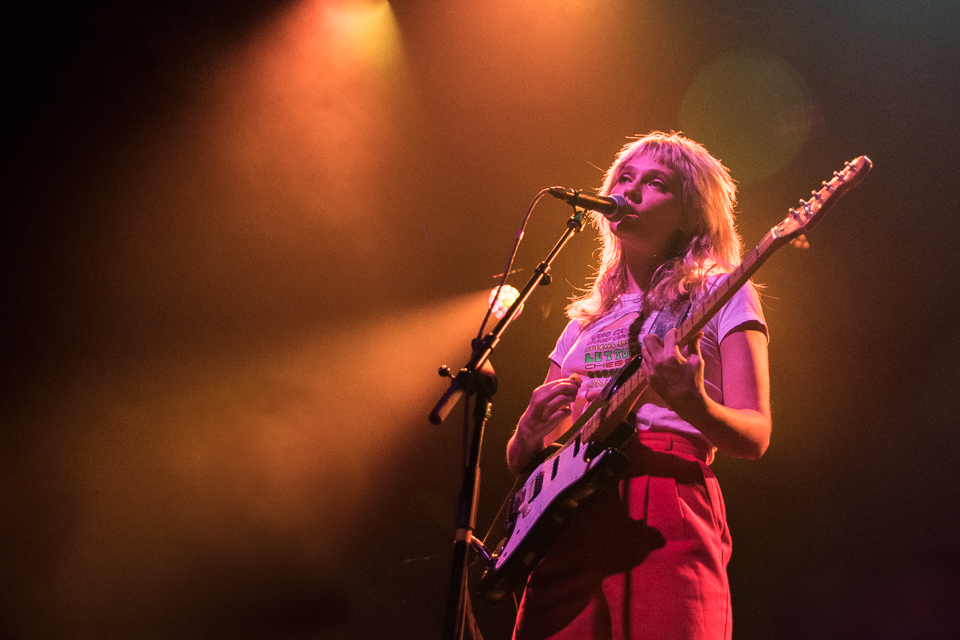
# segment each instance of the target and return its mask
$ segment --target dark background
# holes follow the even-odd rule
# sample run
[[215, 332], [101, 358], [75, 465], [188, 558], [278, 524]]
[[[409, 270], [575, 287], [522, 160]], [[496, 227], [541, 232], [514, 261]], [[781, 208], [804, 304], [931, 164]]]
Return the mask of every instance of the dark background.
[[[457, 409], [440, 428], [425, 417], [446, 386], [435, 368], [461, 365], [528, 202], [546, 185], [594, 188], [628, 135], [681, 129], [725, 161], [740, 184], [740, 230], [748, 247], [846, 161], [866, 153], [876, 168], [812, 233], [810, 251], [782, 250], [760, 272], [771, 335], [774, 435], [770, 451], [757, 463], [721, 457], [713, 465], [724, 489], [736, 549], [730, 565], [737, 639], [946, 638], [960, 634], [960, 534], [958, 323], [960, 4], [935, 1], [623, 0], [397, 0], [371, 33], [357, 35], [374, 2], [117, 2], [69, 8], [45, 2], [4, 4], [3, 332], [0, 464], [0, 636], [15, 638], [438, 638], [449, 571], [462, 442]], [[569, 296], [587, 280], [596, 244], [591, 230], [574, 239], [554, 265], [555, 283], [536, 292], [493, 356], [500, 385], [485, 443], [479, 527], [485, 530], [512, 482], [502, 460], [505, 440], [543, 373]], [[553, 200], [536, 208], [511, 281], [519, 288], [561, 234], [569, 209]], [[477, 605], [487, 639], [509, 634], [511, 607]]]

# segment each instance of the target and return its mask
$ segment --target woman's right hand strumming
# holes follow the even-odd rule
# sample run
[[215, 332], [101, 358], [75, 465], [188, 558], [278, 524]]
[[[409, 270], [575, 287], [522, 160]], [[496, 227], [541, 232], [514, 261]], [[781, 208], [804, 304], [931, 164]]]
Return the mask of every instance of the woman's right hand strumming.
[[517, 476], [534, 456], [569, 427], [573, 404], [581, 387], [582, 379], [578, 374], [563, 378], [558, 364], [551, 363], [545, 382], [533, 391], [529, 405], [519, 421], [516, 431], [508, 443], [507, 452], [508, 467]]

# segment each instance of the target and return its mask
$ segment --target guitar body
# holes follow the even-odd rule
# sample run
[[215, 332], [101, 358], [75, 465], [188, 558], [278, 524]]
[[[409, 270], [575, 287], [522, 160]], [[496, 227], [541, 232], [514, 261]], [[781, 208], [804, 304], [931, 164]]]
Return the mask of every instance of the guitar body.
[[498, 601], [520, 584], [547, 552], [564, 526], [592, 496], [621, 477], [627, 467], [627, 458], [618, 449], [635, 430], [624, 423], [609, 440], [607, 449], [593, 444], [577, 444], [567, 449], [554, 444], [541, 453], [542, 462], [537, 463], [516, 482], [507, 501], [503, 505], [492, 527], [483, 541], [485, 547], [493, 550], [491, 565], [482, 573], [476, 590], [487, 600]]
[[[638, 357], [634, 357], [607, 386], [598, 399], [589, 405], [571, 429], [572, 438], [563, 444], [548, 448], [539, 462], [516, 483], [483, 542], [492, 558], [474, 573], [483, 572], [476, 582], [477, 591], [488, 600], [497, 601], [520, 584], [545, 555], [563, 527], [592, 496], [621, 476], [627, 465], [626, 456], [618, 450], [635, 431], [626, 421], [647, 386]], [[708, 322], [750, 278], [773, 252], [787, 243], [806, 248], [806, 235], [835, 201], [864, 178], [873, 164], [865, 155], [848, 163], [806, 201], [790, 211], [788, 216], [769, 231], [755, 248], [745, 254], [741, 263], [717, 282], [709, 294], [699, 299], [678, 328], [677, 344], [681, 349], [691, 343]]]

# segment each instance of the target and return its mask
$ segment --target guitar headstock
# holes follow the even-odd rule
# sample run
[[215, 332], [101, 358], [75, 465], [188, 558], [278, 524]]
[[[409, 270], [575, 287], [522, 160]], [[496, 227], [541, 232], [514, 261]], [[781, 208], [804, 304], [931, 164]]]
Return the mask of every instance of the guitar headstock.
[[802, 248], [809, 247], [804, 235], [821, 219], [822, 215], [839, 197], [862, 181], [872, 166], [872, 161], [867, 156], [861, 156], [846, 163], [843, 169], [837, 171], [829, 181], [824, 181], [821, 189], [813, 192], [808, 201], [801, 200], [799, 205], [791, 210], [786, 218], [771, 230], [775, 238], [784, 241], [789, 241], [796, 246]]

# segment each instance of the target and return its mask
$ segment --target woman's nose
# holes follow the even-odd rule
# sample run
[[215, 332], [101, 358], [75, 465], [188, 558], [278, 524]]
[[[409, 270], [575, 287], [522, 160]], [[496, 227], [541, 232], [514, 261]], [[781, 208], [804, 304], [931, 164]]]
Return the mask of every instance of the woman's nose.
[[630, 183], [627, 187], [622, 194], [636, 204], [641, 203], [642, 197], [639, 183]]

